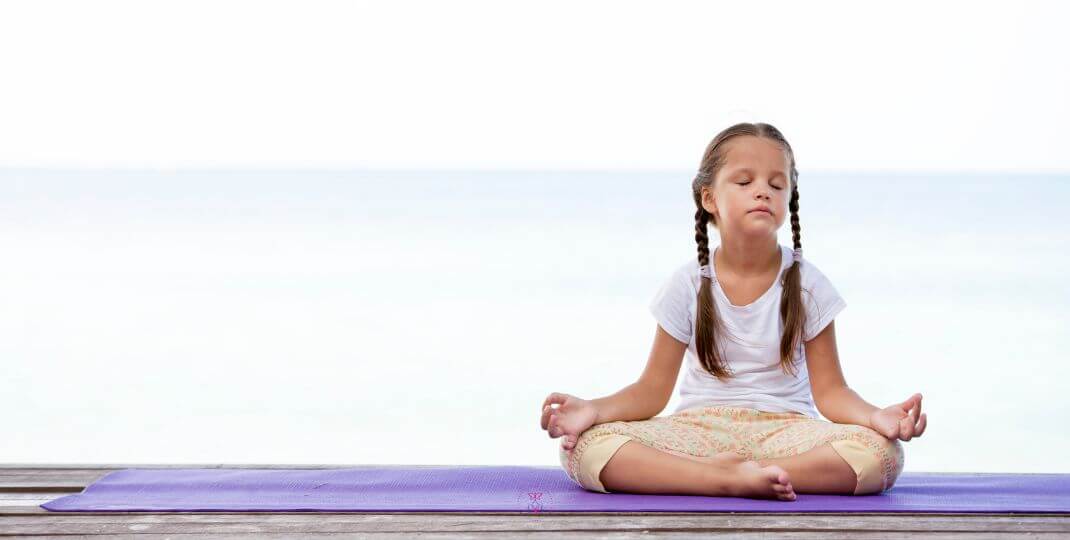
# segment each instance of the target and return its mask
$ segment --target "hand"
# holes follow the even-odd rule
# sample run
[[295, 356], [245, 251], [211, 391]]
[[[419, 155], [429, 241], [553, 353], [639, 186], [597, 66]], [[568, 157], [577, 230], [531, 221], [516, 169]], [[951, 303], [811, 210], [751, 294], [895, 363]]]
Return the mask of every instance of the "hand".
[[[550, 394], [544, 402], [540, 421], [542, 429], [547, 430], [550, 437], [554, 438], [566, 436], [561, 445], [566, 451], [574, 448], [580, 435], [595, 423], [598, 415], [597, 407], [590, 401], [567, 394], [554, 392]], [[553, 404], [561, 404], [556, 408], [550, 407]]]
[[893, 440], [900, 439], [908, 442], [912, 437], [920, 437], [926, 428], [927, 416], [921, 412], [922, 394], [915, 394], [905, 401], [876, 411], [872, 413], [869, 420], [872, 428], [886, 437]]

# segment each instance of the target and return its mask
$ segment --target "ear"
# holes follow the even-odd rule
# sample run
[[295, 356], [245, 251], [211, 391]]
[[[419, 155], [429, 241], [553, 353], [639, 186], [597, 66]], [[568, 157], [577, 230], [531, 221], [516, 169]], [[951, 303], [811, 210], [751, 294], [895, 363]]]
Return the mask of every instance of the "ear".
[[712, 188], [708, 187], [702, 187], [702, 205], [706, 212], [715, 216], [717, 215], [716, 208], [716, 197]]

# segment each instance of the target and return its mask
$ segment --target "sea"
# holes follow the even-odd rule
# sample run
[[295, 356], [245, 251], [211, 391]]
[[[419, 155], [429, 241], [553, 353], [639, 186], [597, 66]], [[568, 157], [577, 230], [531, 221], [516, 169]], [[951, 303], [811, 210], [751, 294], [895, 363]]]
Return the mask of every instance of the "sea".
[[[0, 169], [0, 355], [2, 359], [0, 464], [445, 464], [558, 466], [558, 444], [539, 424], [542, 402], [553, 391], [595, 400], [637, 381], [648, 358], [657, 325], [647, 306], [674, 268], [696, 257], [690, 170], [487, 170], [193, 169]], [[801, 241], [805, 257], [829, 278], [848, 304], [835, 321], [839, 359], [849, 387], [882, 409], [921, 392], [928, 423], [925, 433], [904, 443], [906, 471], [977, 472], [1070, 472], [1070, 224], [1070, 173], [803, 171], [799, 177]], [[792, 246], [790, 223], [783, 224], [778, 240]], [[661, 415], [669, 415], [680, 401], [675, 394]], [[711, 248], [720, 239], [711, 226]]]

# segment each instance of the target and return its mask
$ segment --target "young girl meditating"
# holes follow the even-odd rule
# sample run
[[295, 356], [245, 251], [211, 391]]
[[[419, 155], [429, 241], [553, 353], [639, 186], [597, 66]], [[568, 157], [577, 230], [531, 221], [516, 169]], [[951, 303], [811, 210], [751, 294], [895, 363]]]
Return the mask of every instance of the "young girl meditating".
[[[544, 401], [540, 424], [552, 438], [563, 437], [559, 459], [571, 479], [591, 491], [728, 496], [795, 500], [796, 493], [869, 494], [889, 490], [902, 470], [904, 460], [901, 442], [923, 434], [927, 416], [921, 413], [921, 393], [883, 409], [873, 406], [847, 386], [838, 359], [833, 319], [847, 305], [826, 276], [801, 255], [798, 177], [792, 147], [775, 127], [766, 123], [740, 123], [723, 130], [708, 145], [692, 185], [698, 257], [678, 267], [660, 289], [649, 306], [658, 323], [648, 363], [638, 381], [612, 395], [590, 401], [554, 391]], [[658, 417], [671, 395], [686, 352], [686, 370], [680, 389], [681, 403], [672, 415]], [[778, 244], [777, 231], [790, 216], [794, 250]], [[721, 240], [711, 255], [706, 224], [716, 227]]]

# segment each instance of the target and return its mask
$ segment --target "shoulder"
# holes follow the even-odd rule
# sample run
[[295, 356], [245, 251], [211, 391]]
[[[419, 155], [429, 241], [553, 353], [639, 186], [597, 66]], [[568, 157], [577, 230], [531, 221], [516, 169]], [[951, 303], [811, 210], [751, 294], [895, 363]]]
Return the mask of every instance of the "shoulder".
[[799, 276], [802, 282], [802, 287], [807, 288], [813, 287], [822, 282], [828, 281], [828, 277], [822, 272], [820, 267], [803, 257], [799, 269]]
[[809, 290], [820, 287], [831, 285], [831, 282], [827, 275], [814, 263], [804, 257], [801, 261], [800, 273], [801, 283], [803, 288]]
[[[835, 298], [839, 296], [839, 292], [830, 279], [821, 269], [818, 265], [804, 256], [800, 263], [800, 281], [803, 298], [808, 303], [815, 301], [819, 303]], [[791, 249], [785, 246], [786, 254], [789, 258], [791, 255]]]
[[689, 343], [693, 332], [695, 307], [697, 302], [696, 298], [698, 270], [697, 262], [690, 261], [686, 263], [681, 263], [673, 266], [671, 275], [666, 279], [653, 297], [649, 304], [649, 309], [663, 329], [679, 341]]

